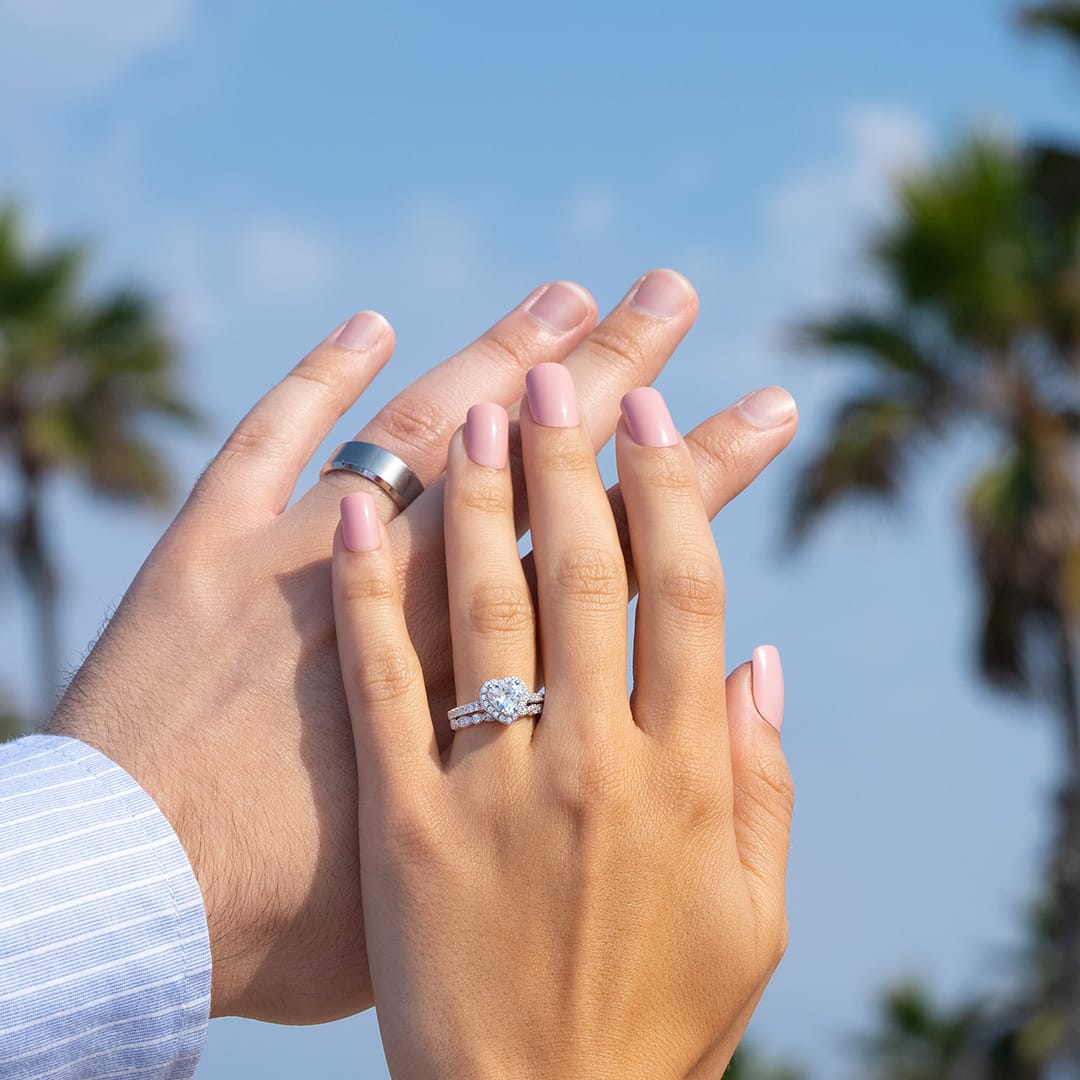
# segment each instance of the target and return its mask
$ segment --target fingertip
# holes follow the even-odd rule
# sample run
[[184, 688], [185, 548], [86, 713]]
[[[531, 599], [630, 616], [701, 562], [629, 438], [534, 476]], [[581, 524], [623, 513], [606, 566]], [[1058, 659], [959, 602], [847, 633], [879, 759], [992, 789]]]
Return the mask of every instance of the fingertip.
[[347, 550], [357, 553], [371, 552], [380, 548], [382, 540], [380, 523], [374, 498], [368, 491], [356, 491], [343, 495], [339, 505], [342, 541]]
[[754, 649], [752, 656], [752, 696], [758, 714], [778, 731], [782, 729], [784, 714], [785, 694], [783, 670], [779, 650], [773, 645], [763, 645]]
[[339, 347], [350, 351], [369, 352], [380, 346], [392, 346], [394, 337], [393, 330], [389, 322], [382, 314], [372, 310], [363, 310], [355, 314], [334, 331], [330, 340]]
[[750, 392], [735, 402], [733, 408], [741, 418], [755, 428], [762, 430], [769, 430], [783, 428], [791, 425], [793, 430], [798, 422], [798, 411], [796, 402], [790, 393], [780, 386], [769, 386]]

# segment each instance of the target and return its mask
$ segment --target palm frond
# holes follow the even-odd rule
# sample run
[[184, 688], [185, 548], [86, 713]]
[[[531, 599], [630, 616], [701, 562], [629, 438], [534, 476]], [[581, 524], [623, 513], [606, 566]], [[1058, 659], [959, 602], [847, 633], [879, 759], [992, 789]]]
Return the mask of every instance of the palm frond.
[[1021, 11], [1021, 22], [1031, 29], [1052, 32], [1075, 49], [1080, 50], [1080, 4], [1073, 0], [1055, 0], [1055, 2], [1047, 2], [1030, 5]]
[[1056, 682], [1044, 668], [1045, 656], [1054, 654], [1043, 648], [1068, 602], [1068, 567], [1075, 554], [1080, 528], [1075, 500], [1060, 488], [1069, 484], [1068, 463], [1061, 461], [1060, 443], [1023, 438], [1012, 443], [999, 461], [985, 469], [972, 484], [966, 503], [967, 528], [983, 600], [978, 646], [979, 666], [984, 676], [994, 684], [1017, 693], [1044, 692]]
[[912, 310], [935, 316], [955, 341], [965, 341], [986, 349], [1001, 350], [1017, 333], [1036, 321], [1037, 297], [1032, 285], [1039, 248], [1025, 188], [1022, 155], [1011, 146], [986, 138], [977, 138], [931, 168], [904, 178], [898, 186], [899, 214], [894, 222], [881, 231], [871, 249], [875, 264], [895, 292]]
[[918, 399], [872, 393], [844, 402], [837, 412], [821, 449], [803, 466], [797, 481], [788, 519], [788, 540], [796, 543], [804, 539], [810, 529], [823, 514], [841, 502], [859, 497], [871, 497], [887, 501], [897, 496], [904, 467], [915, 442], [935, 431], [934, 411]]
[[864, 358], [895, 373], [907, 376], [937, 376], [937, 369], [928, 352], [917, 340], [913, 328], [892, 316], [870, 311], [850, 310], [841, 312], [824, 320], [809, 323], [800, 328], [797, 336], [804, 342], [822, 348], [835, 349]]

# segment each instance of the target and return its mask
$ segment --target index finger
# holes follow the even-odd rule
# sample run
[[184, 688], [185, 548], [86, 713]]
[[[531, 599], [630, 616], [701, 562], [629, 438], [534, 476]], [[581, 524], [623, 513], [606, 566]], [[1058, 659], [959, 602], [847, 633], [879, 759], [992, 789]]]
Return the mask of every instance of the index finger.
[[340, 500], [341, 526], [334, 538], [332, 569], [334, 610], [340, 665], [353, 728], [361, 797], [422, 779], [425, 772], [437, 771], [440, 759], [430, 718], [423, 674], [406, 626], [397, 576], [385, 531], [376, 514], [374, 498], [367, 492], [353, 492]]

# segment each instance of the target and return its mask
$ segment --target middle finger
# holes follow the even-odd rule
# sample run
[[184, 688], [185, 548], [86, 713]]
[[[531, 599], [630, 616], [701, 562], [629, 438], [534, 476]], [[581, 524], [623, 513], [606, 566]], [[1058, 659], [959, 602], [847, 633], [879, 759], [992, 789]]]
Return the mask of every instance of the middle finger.
[[542, 666], [548, 691], [541, 729], [569, 715], [576, 716], [575, 727], [588, 738], [592, 717], [608, 714], [606, 707], [590, 712], [588, 702], [627, 701], [626, 653], [627, 579], [618, 537], [590, 438], [581, 425], [572, 378], [564, 365], [544, 364], [532, 369], [527, 378], [527, 407], [522, 409], [520, 421], [537, 582]]

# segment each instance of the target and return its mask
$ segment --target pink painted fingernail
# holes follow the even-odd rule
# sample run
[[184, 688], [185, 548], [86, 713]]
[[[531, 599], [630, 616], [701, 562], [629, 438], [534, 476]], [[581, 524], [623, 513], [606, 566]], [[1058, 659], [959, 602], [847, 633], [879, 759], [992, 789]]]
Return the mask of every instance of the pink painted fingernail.
[[500, 469], [506, 467], [508, 460], [508, 428], [509, 424], [507, 411], [501, 405], [490, 403], [479, 403], [468, 409], [465, 428], [465, 447], [469, 458], [478, 465]]
[[784, 677], [779, 652], [774, 646], [766, 645], [754, 649], [752, 656], [752, 690], [755, 706], [763, 718], [779, 731], [782, 727], [784, 711]]
[[672, 270], [661, 269], [650, 272], [644, 276], [630, 296], [630, 302], [633, 307], [647, 315], [659, 318], [671, 318], [680, 314], [690, 301], [693, 291], [688, 281], [680, 274]]
[[541, 363], [530, 369], [526, 376], [526, 390], [530, 412], [537, 423], [550, 427], [572, 427], [580, 423], [576, 395], [571, 375], [563, 365], [556, 363]]
[[390, 326], [384, 317], [373, 311], [362, 311], [350, 318], [335, 335], [335, 342], [344, 348], [357, 351], [367, 351], [373, 348], [387, 332]]
[[379, 548], [381, 542], [379, 522], [376, 511], [375, 500], [370, 492], [355, 492], [345, 495], [340, 502], [340, 511], [343, 539], [346, 547], [352, 552], [370, 552]]
[[589, 315], [590, 307], [580, 290], [566, 282], [555, 282], [546, 288], [531, 304], [527, 309], [531, 316], [558, 333], [566, 333], [578, 326]]
[[773, 386], [758, 390], [746, 395], [736, 403], [735, 407], [751, 425], [760, 429], [768, 429], [778, 427], [789, 421], [796, 414], [796, 404], [790, 394], [781, 388]]
[[676, 445], [679, 440], [679, 435], [661, 394], [652, 387], [640, 387], [628, 392], [621, 400], [621, 411], [631, 437], [639, 445], [649, 447], [664, 447]]

